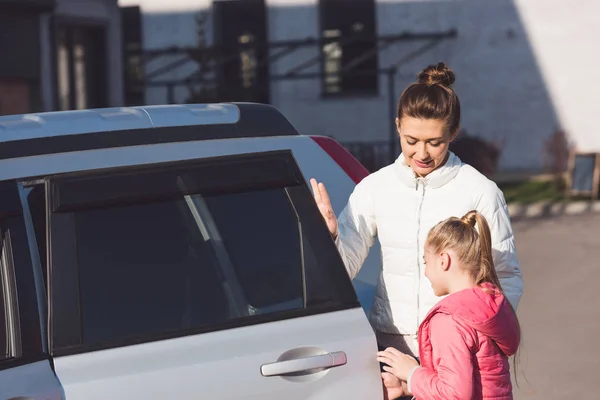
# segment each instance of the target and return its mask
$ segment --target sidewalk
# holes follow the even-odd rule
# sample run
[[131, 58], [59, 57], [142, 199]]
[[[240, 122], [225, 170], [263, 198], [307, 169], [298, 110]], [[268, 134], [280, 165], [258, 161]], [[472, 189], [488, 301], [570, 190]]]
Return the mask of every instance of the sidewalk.
[[600, 213], [600, 200], [595, 200], [593, 201], [584, 201], [562, 202], [557, 203], [549, 202], [542, 202], [524, 205], [525, 204], [512, 203], [508, 204], [509, 213], [512, 220], [518, 220], [532, 218], [537, 218], [554, 217], [562, 215], [575, 215], [587, 213]]
[[[575, 201], [569, 201], [559, 202], [545, 201], [528, 204], [508, 203], [509, 213], [512, 220], [517, 220], [533, 218], [540, 218], [555, 217], [563, 215], [577, 215], [587, 213], [600, 213], [600, 200], [579, 200]], [[547, 181], [554, 177], [550, 174], [505, 173], [507, 174], [498, 174], [492, 178], [496, 183], [523, 181]]]

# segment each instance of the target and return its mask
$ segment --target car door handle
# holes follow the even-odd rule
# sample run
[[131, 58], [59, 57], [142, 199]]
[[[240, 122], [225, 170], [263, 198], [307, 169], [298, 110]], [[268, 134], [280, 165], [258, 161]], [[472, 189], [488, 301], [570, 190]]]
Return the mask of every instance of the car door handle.
[[261, 366], [261, 374], [266, 377], [273, 376], [277, 376], [302, 372], [309, 374], [319, 372], [324, 369], [341, 366], [347, 364], [347, 358], [345, 352], [341, 351], [318, 355], [265, 364]]

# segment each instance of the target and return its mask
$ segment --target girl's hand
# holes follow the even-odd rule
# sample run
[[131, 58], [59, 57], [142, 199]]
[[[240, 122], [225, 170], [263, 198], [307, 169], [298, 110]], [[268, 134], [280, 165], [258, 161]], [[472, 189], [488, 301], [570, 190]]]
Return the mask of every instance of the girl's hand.
[[403, 353], [392, 347], [388, 347], [383, 351], [377, 352], [377, 360], [382, 363], [387, 364], [383, 366], [384, 370], [394, 375], [402, 381], [408, 381], [408, 376], [413, 368], [419, 365], [417, 361], [412, 357]]
[[403, 397], [411, 395], [408, 390], [406, 382], [400, 381], [397, 377], [390, 373], [386, 372], [382, 372], [382, 378], [384, 389], [384, 400], [394, 400]]

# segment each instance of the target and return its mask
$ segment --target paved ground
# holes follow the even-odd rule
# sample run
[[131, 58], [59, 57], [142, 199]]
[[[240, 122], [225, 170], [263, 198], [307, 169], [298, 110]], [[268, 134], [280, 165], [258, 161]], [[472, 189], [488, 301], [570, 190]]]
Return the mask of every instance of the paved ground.
[[525, 281], [525, 292], [518, 311], [523, 335], [522, 347], [517, 366], [518, 387], [514, 391], [516, 400], [545, 399], [600, 399], [600, 214], [565, 216], [543, 220], [525, 220], [514, 223], [517, 247]]

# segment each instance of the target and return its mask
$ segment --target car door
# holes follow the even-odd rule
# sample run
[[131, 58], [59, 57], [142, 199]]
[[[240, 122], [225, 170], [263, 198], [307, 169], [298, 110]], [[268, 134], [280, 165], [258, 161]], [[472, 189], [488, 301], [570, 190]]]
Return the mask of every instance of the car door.
[[143, 399], [186, 398], [215, 399], [375, 399], [383, 397], [374, 334], [358, 302], [350, 280], [310, 192], [289, 150], [163, 164], [76, 173], [45, 178], [44, 185], [34, 185], [29, 203], [33, 215], [50, 223], [39, 223], [38, 236], [47, 231], [50, 302], [50, 340], [55, 370], [68, 399]]
[[46, 307], [43, 296], [38, 297], [34, 274], [32, 258], [35, 254], [30, 249], [22, 211], [19, 189], [16, 181], [0, 182], [0, 398], [9, 400], [28, 399], [58, 400], [63, 398], [61, 387], [51, 367], [48, 355], [45, 349], [42, 331], [46, 324], [40, 317], [39, 306]]

